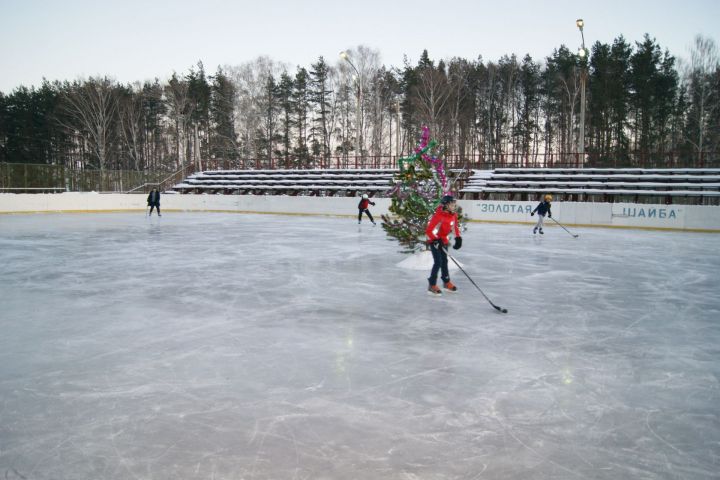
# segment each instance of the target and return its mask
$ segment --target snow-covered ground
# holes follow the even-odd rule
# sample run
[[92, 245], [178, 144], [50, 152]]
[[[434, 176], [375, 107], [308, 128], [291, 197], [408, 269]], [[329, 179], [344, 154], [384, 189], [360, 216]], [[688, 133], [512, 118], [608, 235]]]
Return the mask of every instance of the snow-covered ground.
[[549, 224], [545, 236], [533, 236], [529, 226], [470, 224], [461, 250], [451, 252], [494, 303], [509, 309], [507, 316], [496, 312], [457, 269], [451, 273], [460, 292], [435, 299], [426, 293], [426, 272], [396, 266], [406, 258], [380, 228], [348, 218], [192, 213], [168, 213], [159, 219], [138, 214], [28, 215], [0, 216], [0, 477], [7, 479], [535, 479], [712, 479], [720, 472], [720, 235], [601, 229], [572, 229], [578, 239]]

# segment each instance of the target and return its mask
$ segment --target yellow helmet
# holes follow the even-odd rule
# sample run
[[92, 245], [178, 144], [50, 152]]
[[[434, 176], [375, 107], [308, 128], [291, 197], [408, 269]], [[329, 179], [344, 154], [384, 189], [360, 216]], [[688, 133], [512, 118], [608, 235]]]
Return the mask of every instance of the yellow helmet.
[[551, 202], [553, 197], [552, 196], [551, 194], [547, 194], [544, 196], [544, 200], [548, 202]]

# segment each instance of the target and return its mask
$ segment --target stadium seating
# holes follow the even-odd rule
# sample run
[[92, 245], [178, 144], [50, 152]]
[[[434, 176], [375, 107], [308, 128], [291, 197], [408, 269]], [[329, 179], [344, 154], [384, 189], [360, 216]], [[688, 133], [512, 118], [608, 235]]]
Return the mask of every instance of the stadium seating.
[[178, 193], [233, 194], [277, 195], [338, 196], [355, 196], [366, 193], [372, 196], [381, 196], [393, 187], [393, 175], [397, 171], [392, 169], [309, 169], [307, 170], [223, 170], [199, 172], [189, 176], [181, 183], [174, 186], [172, 190]]
[[590, 168], [586, 169], [570, 168], [524, 168], [516, 169], [502, 168], [490, 171], [476, 170], [467, 179], [461, 191], [461, 198], [470, 199], [513, 200], [535, 200], [544, 193], [552, 193], [556, 199], [568, 201], [605, 202], [702, 204], [715, 205], [720, 204], [720, 169], [610, 169]]
[[[544, 194], [552, 193], [556, 200], [566, 201], [720, 205], [720, 169], [694, 169], [584, 168], [499, 168], [494, 170], [449, 170], [448, 175], [456, 181], [460, 199], [513, 200], [534, 201]], [[393, 177], [398, 171], [394, 169], [328, 169], [274, 170], [219, 170], [199, 172], [189, 176], [170, 190], [175, 193], [265, 195], [342, 196], [356, 196], [366, 193], [371, 196], [380, 197], [386, 196], [396, 182]]]

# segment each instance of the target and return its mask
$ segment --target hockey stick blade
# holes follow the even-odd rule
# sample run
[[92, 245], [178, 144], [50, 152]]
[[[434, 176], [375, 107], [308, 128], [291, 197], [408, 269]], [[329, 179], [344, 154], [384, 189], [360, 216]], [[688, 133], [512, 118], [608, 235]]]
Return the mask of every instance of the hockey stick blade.
[[550, 217], [553, 221], [574, 238], [578, 238], [579, 236], [579, 234], [574, 234], [571, 232], [564, 226], [559, 222], [553, 218], [551, 217]]
[[499, 306], [494, 304], [489, 298], [460, 265], [448, 251], [445, 247], [441, 247], [447, 255], [463, 273], [468, 279], [490, 304], [494, 308], [498, 311], [502, 313], [508, 313], [508, 310]]

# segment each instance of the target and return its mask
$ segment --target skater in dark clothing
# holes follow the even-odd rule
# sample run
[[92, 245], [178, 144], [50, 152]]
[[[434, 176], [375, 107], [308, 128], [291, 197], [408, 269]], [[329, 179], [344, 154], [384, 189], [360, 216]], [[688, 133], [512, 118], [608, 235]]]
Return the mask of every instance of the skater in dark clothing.
[[149, 194], [147, 199], [147, 203], [150, 208], [148, 216], [151, 216], [154, 207], [157, 209], [157, 215], [161, 217], [160, 210], [160, 193], [157, 188], [153, 188]]
[[460, 249], [462, 245], [462, 239], [460, 234], [456, 210], [458, 205], [453, 196], [449, 195], [442, 196], [440, 207], [439, 205], [427, 226], [426, 231], [434, 263], [430, 275], [428, 279], [429, 285], [428, 291], [433, 294], [439, 295], [443, 293], [436, 284], [438, 272], [440, 271], [444, 287], [448, 291], [454, 292], [458, 289], [450, 280], [448, 266], [447, 248], [449, 244], [449, 240], [448, 236], [452, 231], [455, 237], [453, 249]]
[[369, 200], [367, 194], [363, 194], [358, 206], [359, 211], [358, 216], [358, 224], [362, 223], [361, 222], [363, 213], [366, 213], [373, 225], [376, 225], [372, 216], [368, 208], [369, 205], [375, 205], [375, 203]]
[[552, 197], [550, 194], [546, 194], [543, 199], [531, 213], [532, 217], [537, 211], [538, 215], [538, 219], [536, 224], [533, 230], [534, 235], [539, 231], [540, 235], [544, 233], [542, 229], [545, 215], [547, 214], [548, 218], [552, 218], [551, 209], [551, 205]]

